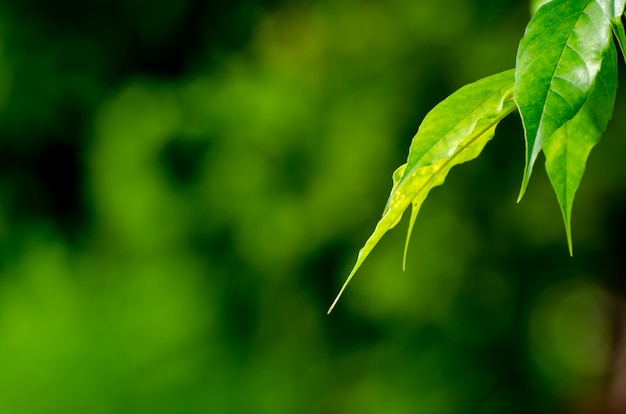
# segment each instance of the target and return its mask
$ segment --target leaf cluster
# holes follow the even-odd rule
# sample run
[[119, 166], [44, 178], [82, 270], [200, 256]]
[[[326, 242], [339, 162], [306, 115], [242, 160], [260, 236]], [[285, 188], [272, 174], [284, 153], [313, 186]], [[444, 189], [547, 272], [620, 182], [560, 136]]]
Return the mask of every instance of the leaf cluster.
[[412, 141], [407, 161], [393, 173], [393, 186], [381, 219], [359, 253], [357, 261], [328, 312], [330, 313], [358, 269], [386, 232], [396, 226], [406, 209], [411, 205], [411, 215], [404, 253], [403, 268], [411, 232], [418, 212], [431, 189], [442, 184], [453, 166], [475, 159], [493, 136], [500, 121], [515, 110], [519, 113], [524, 128], [526, 147], [525, 166], [518, 201], [523, 197], [539, 154], [544, 153], [546, 170], [562, 212], [570, 253], [572, 255], [571, 214], [574, 197], [581, 180], [590, 151], [599, 141], [612, 115], [617, 87], [617, 53], [613, 36], [625, 57], [626, 37], [622, 21], [626, 0], [554, 0], [534, 2], [537, 9], [527, 26], [518, 48], [515, 69], [492, 75], [461, 88], [437, 105], [427, 114]]

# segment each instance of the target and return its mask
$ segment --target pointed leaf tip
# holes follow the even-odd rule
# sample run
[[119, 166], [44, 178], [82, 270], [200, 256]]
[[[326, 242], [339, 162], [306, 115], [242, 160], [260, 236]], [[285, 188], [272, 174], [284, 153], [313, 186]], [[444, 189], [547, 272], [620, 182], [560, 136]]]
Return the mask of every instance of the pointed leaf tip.
[[406, 238], [403, 257], [402, 270], [406, 272], [406, 263], [409, 245], [412, 232], [417, 216], [419, 211], [420, 205], [413, 202], [412, 205], [412, 210], [409, 224]]
[[524, 174], [520, 190], [516, 203], [520, 203], [526, 191], [529, 181], [529, 177], [525, 172]]
[[332, 312], [339, 300], [348, 284], [352, 277], [352, 275], [350, 275], [350, 276], [344, 283], [340, 291], [335, 298], [331, 305], [327, 311], [327, 315], [328, 315]]
[[573, 257], [573, 244], [571, 234], [572, 233], [568, 234], [568, 246], [570, 257]]

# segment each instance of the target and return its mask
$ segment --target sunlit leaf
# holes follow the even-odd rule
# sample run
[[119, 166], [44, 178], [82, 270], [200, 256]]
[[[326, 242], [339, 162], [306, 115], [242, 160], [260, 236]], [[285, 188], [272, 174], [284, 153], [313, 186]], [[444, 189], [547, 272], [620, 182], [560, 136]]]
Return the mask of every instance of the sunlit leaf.
[[617, 58], [615, 46], [611, 43], [592, 92], [575, 117], [564, 124], [544, 143], [543, 150], [546, 157], [546, 169], [557, 196], [562, 212], [565, 223], [570, 253], [572, 253], [571, 224], [571, 213], [574, 196], [583, 175], [587, 159], [591, 150], [599, 141], [612, 115], [617, 86]]
[[397, 169], [394, 175], [394, 186], [383, 214], [373, 233], [359, 252], [356, 263], [328, 312], [330, 313], [353, 276], [369, 254], [385, 233], [396, 225], [409, 205], [413, 207], [409, 235], [416, 216], [429, 191], [434, 187], [442, 184], [448, 172], [453, 166], [476, 158], [489, 140], [493, 137], [497, 123], [516, 108], [513, 98], [514, 71], [510, 70], [486, 78], [461, 88], [439, 104], [425, 117], [411, 145], [407, 164]]
[[607, 48], [612, 39], [610, 29], [614, 11], [619, 8], [612, 0], [553, 0], [541, 7], [529, 22], [524, 36], [520, 43], [517, 56], [515, 79], [515, 100], [519, 108], [526, 135], [526, 162], [520, 197], [524, 194], [536, 159], [545, 141], [566, 122], [574, 117], [579, 111], [591, 92]]

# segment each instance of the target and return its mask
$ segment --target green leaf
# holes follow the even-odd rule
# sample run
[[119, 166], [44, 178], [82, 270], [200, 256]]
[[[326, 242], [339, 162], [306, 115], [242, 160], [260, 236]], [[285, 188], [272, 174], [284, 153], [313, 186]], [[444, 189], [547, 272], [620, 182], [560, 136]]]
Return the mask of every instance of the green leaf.
[[615, 37], [618, 43], [623, 57], [626, 62], [626, 36], [624, 28], [622, 21], [622, 17], [626, 4], [626, 0], [615, 0], [612, 8], [611, 23], [612, 30]]
[[619, 19], [612, 20], [611, 24], [612, 26], [613, 32], [617, 40], [623, 57], [626, 62], [626, 36], [621, 18], [617, 18]]
[[509, 70], [483, 79], [463, 87], [441, 102], [427, 114], [412, 142], [407, 163], [394, 171], [394, 185], [383, 214], [374, 231], [360, 251], [355, 265], [328, 311], [330, 313], [358, 269], [385, 233], [396, 225], [409, 205], [413, 207], [407, 242], [416, 216], [429, 191], [434, 187], [442, 184], [452, 166], [477, 158], [487, 142], [493, 137], [497, 123], [516, 108], [513, 98], [514, 70]]
[[610, 0], [553, 0], [541, 7], [530, 21], [519, 46], [516, 63], [515, 84], [515, 100], [518, 106], [525, 130], [526, 142], [526, 160], [524, 174], [519, 199], [523, 196], [532, 172], [533, 166], [545, 141], [566, 122], [574, 117], [579, 111], [591, 92], [606, 50], [611, 42], [610, 30], [612, 16], [617, 6]]
[[615, 46], [611, 43], [592, 92], [581, 108], [577, 115], [562, 126], [544, 143], [543, 149], [546, 159], [546, 169], [551, 182], [555, 190], [562, 212], [565, 224], [570, 254], [572, 254], [571, 219], [572, 203], [584, 172], [587, 159], [591, 150], [599, 141], [612, 115], [617, 86], [617, 58]]

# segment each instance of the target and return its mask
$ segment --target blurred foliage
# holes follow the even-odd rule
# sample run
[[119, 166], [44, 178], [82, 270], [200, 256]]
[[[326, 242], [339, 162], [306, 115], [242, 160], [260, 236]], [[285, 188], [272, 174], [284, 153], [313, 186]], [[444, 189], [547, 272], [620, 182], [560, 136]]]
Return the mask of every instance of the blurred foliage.
[[[289, 2], [240, 0], [231, 2], [144, 2], [137, 0], [56, 3], [6, 0], [0, 9], [0, 413], [483, 413], [572, 412], [594, 404], [610, 376], [612, 321], [623, 291], [623, 233], [626, 175], [622, 160], [626, 122], [617, 116], [591, 159], [573, 211], [576, 256], [569, 258], [560, 213], [545, 174], [538, 174], [520, 207], [515, 202], [524, 161], [520, 125], [515, 117], [505, 120], [479, 160], [451, 172], [445, 188], [434, 191], [417, 220], [406, 272], [400, 271], [404, 231], [393, 231], [367, 262], [332, 316], [324, 312], [375, 222], [390, 188], [389, 172], [401, 164], [414, 131], [428, 109], [463, 84], [512, 67], [529, 12], [528, 3], [488, 0], [358, 2], [354, 1]], [[615, 113], [624, 111], [625, 101], [619, 95]]]

